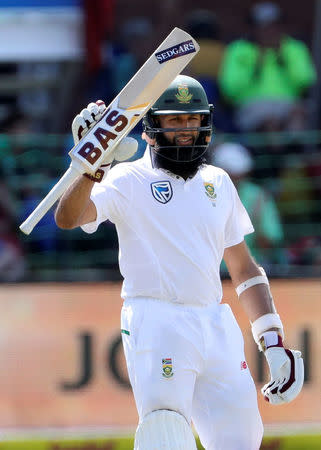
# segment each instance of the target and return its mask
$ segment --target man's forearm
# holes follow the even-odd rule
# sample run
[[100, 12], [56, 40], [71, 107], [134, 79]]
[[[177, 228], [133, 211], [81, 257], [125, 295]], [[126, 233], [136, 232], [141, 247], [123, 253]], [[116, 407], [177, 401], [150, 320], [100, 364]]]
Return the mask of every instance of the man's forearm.
[[273, 299], [270, 292], [269, 286], [265, 284], [257, 284], [243, 292], [239, 297], [239, 299], [250, 321], [252, 322], [262, 315], [276, 312], [274, 304]]
[[235, 286], [240, 301], [252, 325], [252, 333], [255, 340], [258, 344], [261, 335], [267, 331], [276, 331], [279, 335], [284, 336], [283, 327], [281, 320], [276, 310], [270, 289], [268, 280], [263, 269], [256, 265], [255, 270], [255, 274], [245, 279], [242, 278], [241, 283]]
[[[65, 193], [64, 193], [59, 202], [55, 214], [55, 219], [57, 224], [60, 228], [69, 229], [75, 228], [83, 223], [82, 218], [87, 211], [90, 200], [90, 196], [94, 183], [94, 182], [81, 174], [75, 181]], [[92, 216], [88, 222], [96, 219]]]

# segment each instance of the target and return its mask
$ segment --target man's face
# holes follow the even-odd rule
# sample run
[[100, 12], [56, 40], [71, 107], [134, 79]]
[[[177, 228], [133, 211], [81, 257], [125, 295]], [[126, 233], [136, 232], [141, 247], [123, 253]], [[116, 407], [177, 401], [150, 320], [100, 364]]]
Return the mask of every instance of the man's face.
[[[149, 137], [147, 133], [143, 132], [142, 137], [153, 149], [153, 158], [155, 166], [161, 168], [166, 169], [177, 175], [181, 176], [185, 179], [194, 176], [200, 166], [204, 161], [203, 155], [211, 138], [210, 136], [205, 136], [205, 142], [199, 145], [195, 145], [200, 134], [199, 129], [204, 115], [198, 114], [189, 114], [170, 114], [157, 116], [157, 121], [154, 125], [158, 128], [170, 130], [158, 134], [158, 143], [155, 138]], [[169, 131], [174, 128], [176, 131]]]
[[[169, 114], [159, 116], [160, 126], [162, 128], [196, 128], [201, 126], [201, 114], [187, 114], [173, 115]], [[181, 146], [189, 146], [193, 145], [197, 138], [200, 133], [196, 130], [181, 130], [183, 131], [165, 132], [164, 131], [164, 135], [169, 142], [176, 145]]]

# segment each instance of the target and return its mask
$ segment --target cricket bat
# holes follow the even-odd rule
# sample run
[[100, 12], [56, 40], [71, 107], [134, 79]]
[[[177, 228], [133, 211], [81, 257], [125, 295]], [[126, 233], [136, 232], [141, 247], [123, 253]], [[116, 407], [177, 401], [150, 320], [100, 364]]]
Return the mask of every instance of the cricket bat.
[[71, 164], [69, 168], [62, 177], [24, 222], [20, 226], [20, 230], [26, 234], [30, 234], [34, 227], [80, 174], [87, 173], [94, 174], [101, 164], [107, 153], [112, 154], [120, 141], [132, 130], [179, 73], [183, 70], [199, 50], [199, 45], [189, 34], [178, 28], [174, 28], [173, 30], [138, 71], [107, 108], [103, 116], [97, 124], [70, 150]]

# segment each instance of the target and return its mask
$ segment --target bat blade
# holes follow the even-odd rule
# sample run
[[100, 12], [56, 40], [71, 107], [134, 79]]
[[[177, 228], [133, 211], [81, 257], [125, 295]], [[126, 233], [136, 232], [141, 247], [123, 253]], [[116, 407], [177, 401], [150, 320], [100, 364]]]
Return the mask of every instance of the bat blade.
[[94, 174], [106, 156], [112, 154], [115, 150], [117, 145], [136, 125], [179, 73], [183, 70], [199, 50], [199, 45], [189, 34], [178, 28], [174, 28], [171, 32], [122, 90], [107, 108], [106, 112], [101, 119], [76, 146], [70, 150], [71, 166], [66, 173], [25, 221], [20, 226], [20, 230], [26, 234], [30, 234], [34, 227], [66, 190], [78, 175], [85, 172]]

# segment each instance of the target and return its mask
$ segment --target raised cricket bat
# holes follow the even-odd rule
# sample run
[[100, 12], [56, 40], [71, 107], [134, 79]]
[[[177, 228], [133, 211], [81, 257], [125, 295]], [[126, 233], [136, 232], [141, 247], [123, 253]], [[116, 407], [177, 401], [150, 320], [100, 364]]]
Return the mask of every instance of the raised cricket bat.
[[174, 29], [121, 91], [108, 107], [100, 121], [70, 150], [71, 164], [69, 168], [58, 182], [25, 221], [20, 226], [20, 230], [29, 235], [35, 226], [78, 176], [86, 172], [94, 174], [101, 164], [107, 153], [111, 154], [115, 149], [117, 145], [136, 125], [176, 77], [199, 51], [199, 45], [189, 34], [178, 28]]

